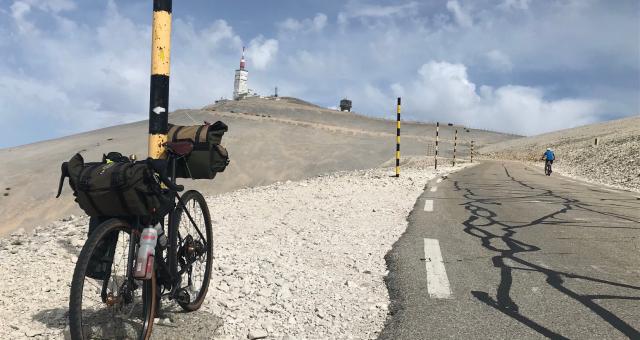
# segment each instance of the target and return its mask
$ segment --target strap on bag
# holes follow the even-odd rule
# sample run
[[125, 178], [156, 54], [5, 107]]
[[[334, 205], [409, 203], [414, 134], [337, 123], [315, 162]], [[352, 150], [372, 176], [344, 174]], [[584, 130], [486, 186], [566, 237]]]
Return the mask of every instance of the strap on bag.
[[178, 137], [179, 132], [186, 126], [178, 126], [175, 130], [173, 135], [172, 138], [172, 142], [176, 142], [179, 138]]
[[59, 198], [61, 194], [64, 183], [65, 178], [70, 176], [69, 175], [68, 166], [68, 162], [63, 162], [61, 166], [61, 174], [57, 193], [56, 198]]
[[104, 216], [104, 212], [99, 208], [91, 196], [86, 191], [90, 190], [90, 183], [91, 177], [90, 172], [94, 167], [92, 166], [84, 167], [79, 176], [78, 191], [78, 195], [83, 194], [89, 204], [99, 215]]
[[[202, 143], [202, 141], [200, 139], [201, 133], [203, 129], [204, 128], [209, 126], [206, 125], [203, 125], [199, 126], [196, 132], [195, 138], [194, 141], [196, 143]], [[205, 141], [206, 143], [206, 140]]]
[[[133, 215], [131, 210], [127, 204], [124, 194], [123, 190], [120, 190], [122, 186], [126, 185], [126, 170], [134, 164], [120, 163], [115, 166], [114, 170], [111, 175], [111, 189], [116, 192], [121, 207], [129, 216]], [[124, 166], [129, 165], [124, 171], [120, 171]]]

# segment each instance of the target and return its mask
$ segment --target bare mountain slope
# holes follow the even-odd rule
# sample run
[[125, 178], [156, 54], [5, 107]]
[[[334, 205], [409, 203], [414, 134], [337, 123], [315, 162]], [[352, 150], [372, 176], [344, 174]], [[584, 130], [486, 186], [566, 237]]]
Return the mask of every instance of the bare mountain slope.
[[[640, 116], [627, 118], [573, 128], [521, 139], [507, 141], [487, 146], [479, 150], [484, 156], [493, 158], [540, 162], [543, 152], [550, 146], [555, 152], [557, 159], [554, 163], [554, 168], [560, 172], [585, 178], [597, 182], [633, 190], [640, 191]], [[595, 146], [595, 137], [600, 141]]]
[[[269, 184], [280, 181], [301, 179], [333, 171], [374, 168], [393, 158], [395, 153], [395, 122], [325, 109], [294, 99], [273, 100], [253, 98], [241, 101], [222, 102], [201, 110], [179, 110], [170, 114], [170, 122], [183, 125], [220, 120], [228, 124], [230, 129], [222, 140], [230, 153], [231, 165], [213, 180], [182, 180], [182, 184], [209, 194], [224, 192], [244, 187]], [[59, 176], [59, 165], [80, 150], [87, 161], [98, 160], [104, 152], [117, 151], [127, 154], [135, 153], [141, 158], [147, 156], [147, 120], [139, 122], [106, 128], [52, 140], [0, 150], [0, 170], [4, 175], [0, 180], [0, 213], [3, 217], [0, 227], [0, 235], [20, 227], [28, 229], [72, 213], [80, 213], [67, 186], [61, 199], [54, 198]], [[432, 144], [434, 125], [405, 123], [402, 128], [403, 133], [402, 148], [403, 155], [424, 155], [427, 146]], [[471, 130], [468, 134], [474, 137], [479, 145], [505, 140], [514, 137], [492, 132]], [[444, 128], [440, 135], [445, 139], [451, 137], [451, 128]], [[445, 144], [440, 148], [446, 153], [451, 148]]]

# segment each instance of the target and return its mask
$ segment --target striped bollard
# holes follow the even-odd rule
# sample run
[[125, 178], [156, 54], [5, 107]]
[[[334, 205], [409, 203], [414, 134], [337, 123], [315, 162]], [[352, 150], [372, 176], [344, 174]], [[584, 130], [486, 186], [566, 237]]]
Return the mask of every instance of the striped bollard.
[[153, 0], [152, 36], [151, 67], [150, 92], [149, 126], [148, 149], [148, 157], [155, 159], [166, 158], [166, 153], [164, 144], [167, 140], [168, 124], [170, 53], [171, 20], [172, 4], [172, 0]]
[[457, 165], [456, 164], [456, 157], [457, 139], [457, 129], [455, 129], [454, 140], [453, 158], [453, 166]]
[[439, 134], [439, 122], [437, 122], [436, 125], [436, 130], [435, 149], [435, 160], [434, 165], [435, 163], [435, 168], [437, 171], [438, 153]]
[[400, 176], [400, 139], [401, 117], [401, 99], [399, 96], [397, 99], [397, 126], [396, 147], [396, 159], [395, 176], [398, 177]]
[[474, 142], [472, 139], [471, 143], [470, 158], [470, 162], [473, 163], [473, 156], [474, 146]]

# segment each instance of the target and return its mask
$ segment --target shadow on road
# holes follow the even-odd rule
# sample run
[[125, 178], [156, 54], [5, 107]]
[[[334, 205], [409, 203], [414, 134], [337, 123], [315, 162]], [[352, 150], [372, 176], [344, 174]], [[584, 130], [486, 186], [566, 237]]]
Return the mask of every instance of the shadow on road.
[[[505, 166], [504, 170], [508, 178], [522, 187], [534, 191], [534, 195], [517, 197], [547, 201], [559, 207], [552, 212], [529, 222], [521, 223], [502, 221], [496, 213], [485, 207], [493, 205], [501, 205], [497, 198], [480, 195], [475, 191], [484, 187], [462, 188], [456, 181], [455, 190], [463, 191], [467, 201], [463, 204], [470, 215], [464, 223], [466, 233], [479, 239], [483, 247], [495, 253], [492, 258], [493, 266], [500, 269], [500, 281], [494, 299], [488, 292], [478, 291], [471, 292], [475, 298], [507, 315], [542, 335], [553, 339], [568, 339], [524, 315], [510, 295], [513, 280], [512, 275], [513, 271], [523, 271], [536, 272], [544, 275], [549, 286], [586, 307], [626, 336], [633, 339], [640, 339], [640, 331], [600, 304], [599, 300], [633, 300], [640, 301], [640, 287], [567, 272], [550, 269], [520, 258], [517, 256], [542, 250], [538, 246], [517, 240], [517, 231], [546, 224], [558, 225], [576, 223], [562, 218], [561, 215], [573, 210], [589, 212], [610, 219], [638, 222], [632, 217], [608, 211], [603, 211], [601, 206], [566, 197], [554, 191], [535, 187], [513, 177]], [[581, 294], [567, 287], [566, 279], [576, 279], [595, 284], [612, 286], [629, 290], [629, 296], [605, 295], [589, 295]], [[501, 240], [506, 249], [499, 249], [491, 244]], [[494, 185], [485, 187], [487, 190], [496, 189]], [[497, 226], [500, 232], [491, 232], [490, 228], [495, 231]], [[628, 229], [640, 229], [640, 228], [629, 227]]]

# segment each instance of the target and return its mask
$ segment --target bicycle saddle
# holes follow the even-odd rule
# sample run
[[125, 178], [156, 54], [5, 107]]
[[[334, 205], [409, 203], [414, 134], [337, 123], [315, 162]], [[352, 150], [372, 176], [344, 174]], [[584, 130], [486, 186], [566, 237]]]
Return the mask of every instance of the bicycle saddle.
[[183, 156], [189, 154], [193, 149], [193, 145], [194, 144], [189, 141], [178, 141], [174, 142], [166, 142], [165, 145], [168, 151], [179, 156]]

